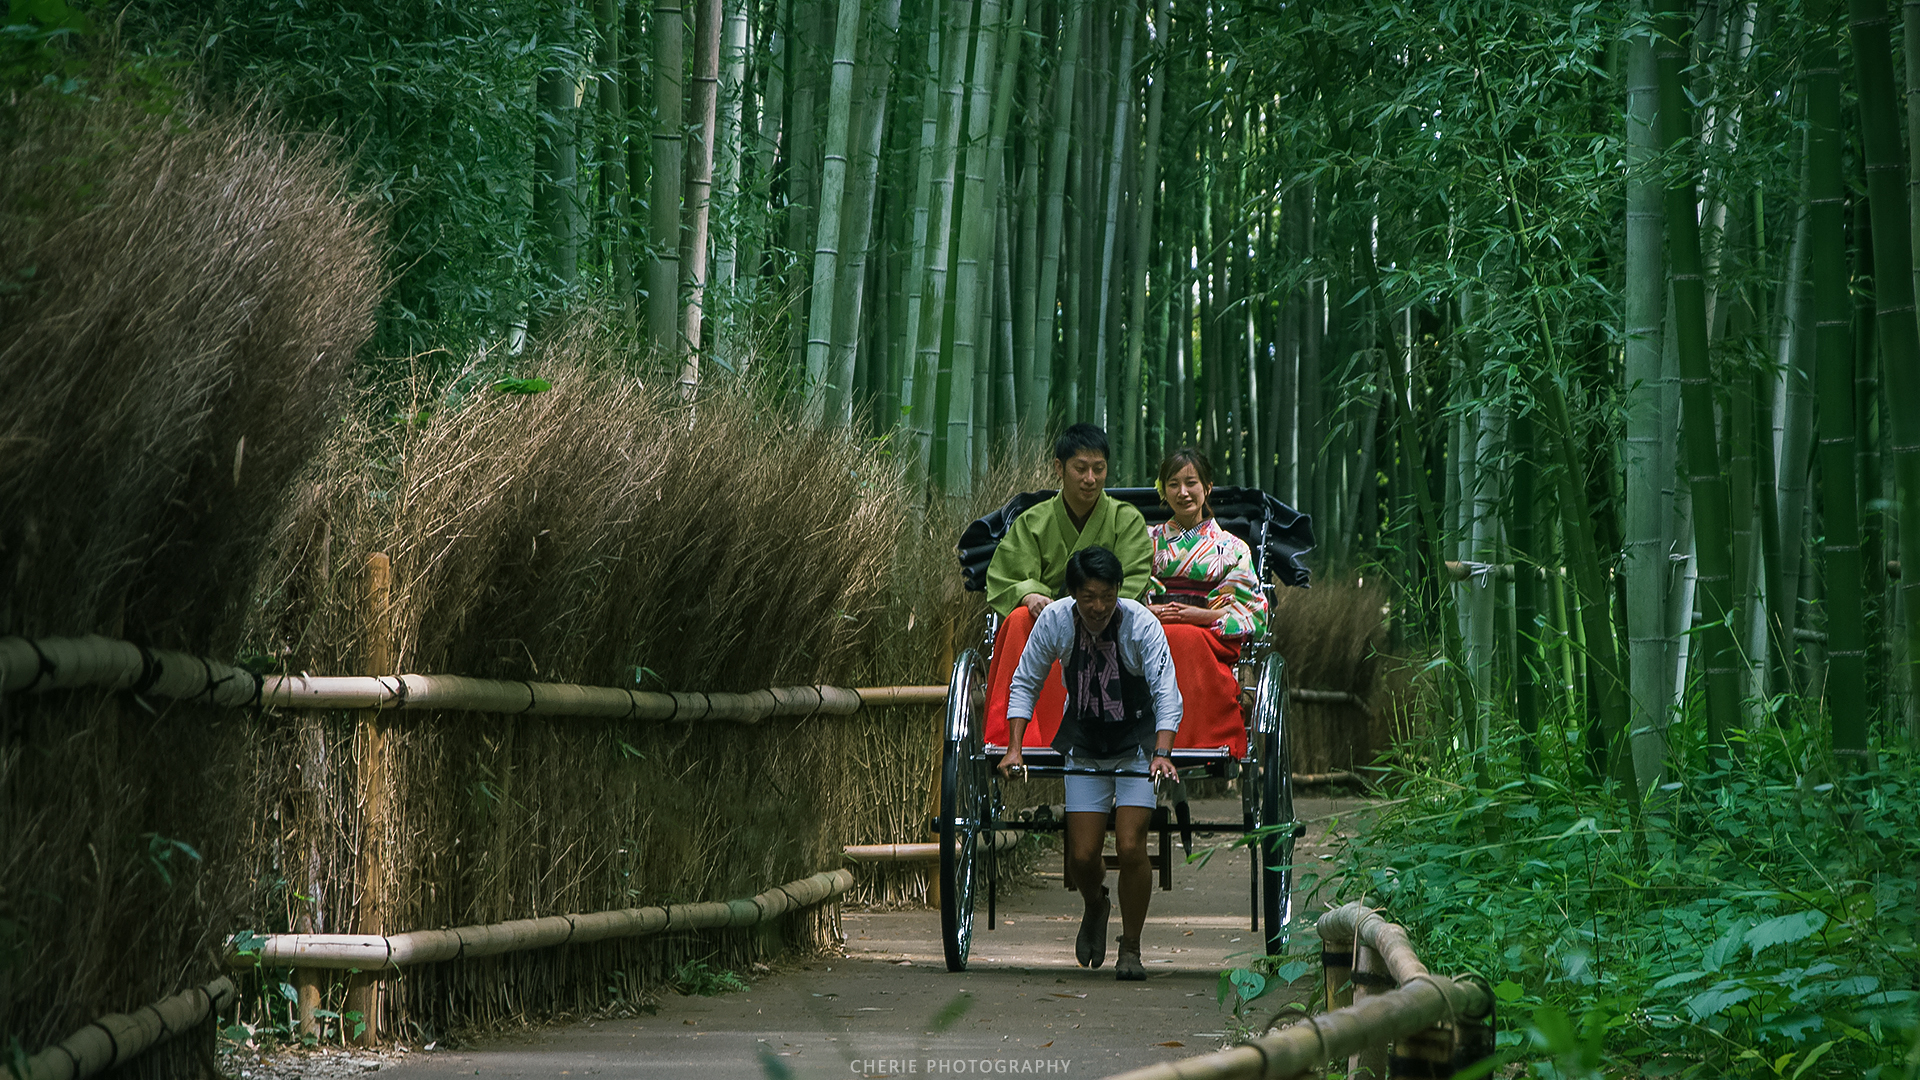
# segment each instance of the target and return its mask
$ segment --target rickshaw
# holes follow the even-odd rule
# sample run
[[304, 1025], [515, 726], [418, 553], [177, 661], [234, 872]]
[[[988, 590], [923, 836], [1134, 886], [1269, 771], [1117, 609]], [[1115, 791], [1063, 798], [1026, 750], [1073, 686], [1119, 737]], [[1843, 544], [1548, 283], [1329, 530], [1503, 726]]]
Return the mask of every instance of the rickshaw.
[[[1184, 797], [1155, 811], [1150, 828], [1157, 834], [1158, 849], [1151, 857], [1163, 891], [1172, 889], [1172, 831], [1176, 822], [1188, 855], [1196, 832], [1239, 832], [1257, 852], [1250, 874], [1251, 930], [1262, 935], [1268, 954], [1281, 951], [1291, 910], [1293, 844], [1306, 830], [1294, 822], [1285, 664], [1269, 639], [1244, 643], [1237, 661], [1238, 723], [1205, 731], [1183, 722], [1172, 754], [1182, 782], [1203, 777], [1238, 778], [1243, 818], [1237, 822], [1194, 822]], [[1008, 817], [1003, 803], [997, 765], [1006, 752], [1009, 733], [1004, 718], [988, 722], [987, 689], [996, 640], [1001, 636], [1002, 620], [990, 611], [980, 644], [956, 658], [949, 683], [938, 819], [941, 922], [948, 971], [965, 971], [970, 953], [983, 859], [988, 930], [995, 928], [998, 854], [1003, 839], [1023, 831], [1062, 831], [1066, 825], [1060, 816]], [[1276, 584], [1305, 588], [1309, 574], [1301, 559], [1313, 546], [1310, 518], [1256, 488], [1214, 487], [1211, 497], [1217, 523], [1249, 544], [1257, 572], [1271, 602]], [[1019, 514], [1055, 495], [1051, 490], [1024, 493], [965, 528], [957, 549], [967, 591], [983, 591], [993, 552]], [[1064, 757], [1047, 745], [1058, 722], [1057, 708], [1049, 723], [1042, 706], [1026, 729], [1022, 750], [1027, 777], [1065, 776]], [[1155, 488], [1108, 488], [1107, 493], [1140, 509], [1150, 526], [1171, 518]]]

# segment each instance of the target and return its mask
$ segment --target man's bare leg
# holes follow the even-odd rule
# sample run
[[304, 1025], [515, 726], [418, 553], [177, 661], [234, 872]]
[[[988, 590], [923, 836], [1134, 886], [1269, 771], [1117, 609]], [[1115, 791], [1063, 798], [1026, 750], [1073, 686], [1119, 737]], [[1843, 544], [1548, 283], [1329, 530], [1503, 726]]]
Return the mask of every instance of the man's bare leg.
[[[1104, 845], [1108, 814], [1092, 812], [1073, 812], [1067, 814], [1067, 845], [1069, 873], [1085, 904], [1082, 940], [1076, 942], [1076, 954], [1081, 963], [1098, 968], [1104, 960], [1106, 951], [1106, 920], [1110, 909], [1105, 887]], [[1097, 943], [1085, 936], [1092, 931], [1089, 920], [1098, 924]]]
[[1115, 829], [1119, 868], [1119, 895], [1123, 927], [1119, 942], [1119, 959], [1116, 965], [1118, 976], [1123, 979], [1145, 978], [1139, 955], [1141, 934], [1150, 902], [1152, 887], [1152, 869], [1147, 850], [1147, 833], [1154, 809], [1145, 807], [1121, 806], [1116, 809]]

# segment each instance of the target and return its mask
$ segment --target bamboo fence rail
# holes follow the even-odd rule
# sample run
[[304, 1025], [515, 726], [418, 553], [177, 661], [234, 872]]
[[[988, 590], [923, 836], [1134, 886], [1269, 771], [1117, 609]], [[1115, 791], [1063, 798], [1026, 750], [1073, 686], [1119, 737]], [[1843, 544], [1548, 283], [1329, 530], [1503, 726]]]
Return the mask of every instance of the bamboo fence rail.
[[[1325, 913], [1317, 924], [1331, 1010], [1304, 1019], [1263, 1038], [1219, 1052], [1117, 1074], [1109, 1080], [1294, 1080], [1334, 1060], [1360, 1055], [1394, 1041], [1400, 1062], [1393, 1075], [1446, 1076], [1490, 1053], [1493, 998], [1487, 986], [1476, 977], [1449, 978], [1432, 975], [1419, 960], [1402, 929], [1362, 903], [1352, 903]], [[1387, 969], [1371, 980], [1353, 979], [1356, 954], [1370, 953]], [[1378, 980], [1394, 984], [1346, 1004], [1356, 982]]]
[[865, 707], [944, 703], [946, 686], [906, 686], [851, 689], [827, 686], [780, 687], [743, 693], [659, 692], [565, 684], [481, 679], [447, 675], [337, 676], [261, 675], [212, 659], [90, 635], [77, 638], [0, 638], [0, 694], [94, 687], [238, 707], [271, 706], [290, 708], [465, 711], [490, 713], [648, 720], [757, 722], [766, 718], [853, 714]]
[[15, 1080], [79, 1080], [123, 1064], [152, 1047], [192, 1029], [231, 1004], [235, 996], [235, 985], [224, 976], [126, 1014], [111, 1014], [99, 1018], [60, 1042], [24, 1060], [24, 1073], [15, 1064], [0, 1068], [0, 1074]]
[[[937, 842], [859, 845], [846, 845], [843, 850], [846, 859], [858, 863], [909, 862], [933, 861], [939, 859], [941, 845]], [[993, 835], [993, 851], [1006, 851], [1016, 846], [1023, 834], [1018, 830], [997, 830]]]
[[750, 898], [545, 917], [439, 930], [417, 931], [388, 936], [340, 934], [285, 934], [229, 939], [225, 959], [230, 967], [245, 968], [257, 965], [376, 972], [417, 964], [484, 957], [548, 947], [698, 929], [747, 927], [836, 898], [854, 885], [852, 871], [836, 869], [784, 884]]

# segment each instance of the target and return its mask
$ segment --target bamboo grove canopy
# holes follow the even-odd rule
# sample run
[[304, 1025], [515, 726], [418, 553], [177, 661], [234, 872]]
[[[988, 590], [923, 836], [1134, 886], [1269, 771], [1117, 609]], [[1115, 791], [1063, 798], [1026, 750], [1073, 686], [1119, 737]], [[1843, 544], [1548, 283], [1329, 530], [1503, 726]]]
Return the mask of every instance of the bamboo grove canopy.
[[[647, 347], [650, 376], [693, 392], [710, 379], [757, 379], [803, 423], [854, 427], [894, 449], [912, 481], [956, 496], [1069, 420], [1095, 420], [1113, 432], [1115, 480], [1141, 484], [1165, 450], [1192, 442], [1212, 454], [1221, 484], [1258, 488], [1312, 516], [1322, 559], [1394, 582], [1397, 635], [1451, 657], [1441, 696], [1467, 749], [1486, 742], [1494, 715], [1584, 717], [1582, 769], [1653, 791], [1669, 779], [1669, 721], [1697, 688], [1708, 756], [1790, 693], [1822, 701], [1843, 757], [1913, 725], [1908, 664], [1920, 642], [1920, 610], [1893, 569], [1920, 554], [1920, 331], [1915, 327], [1909, 178], [1920, 143], [1900, 92], [1920, 79], [1914, 26], [1896, 54], [1885, 0], [1612, 7], [1492, 0], [1326, 5], [1050, 0], [594, 0], [489, 8], [140, 0], [127, 9], [124, 40], [198, 62], [210, 88], [262, 95], [300, 124], [336, 130], [357, 148], [361, 180], [391, 201], [397, 275], [381, 320], [380, 349], [509, 376], [522, 341], [574, 310], [602, 311]], [[1453, 581], [1446, 562], [1545, 571]]]

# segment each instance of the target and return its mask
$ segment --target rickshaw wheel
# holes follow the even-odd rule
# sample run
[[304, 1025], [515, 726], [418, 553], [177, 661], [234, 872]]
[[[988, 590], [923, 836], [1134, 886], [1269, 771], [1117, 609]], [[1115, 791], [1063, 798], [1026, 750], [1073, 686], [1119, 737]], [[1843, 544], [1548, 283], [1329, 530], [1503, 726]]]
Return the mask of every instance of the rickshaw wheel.
[[1270, 956], [1283, 951], [1292, 905], [1291, 889], [1295, 834], [1291, 824], [1295, 817], [1291, 779], [1290, 742], [1284, 663], [1278, 655], [1270, 655], [1263, 665], [1256, 697], [1255, 731], [1256, 749], [1254, 756], [1259, 770], [1257, 826], [1273, 830], [1260, 838], [1262, 920], [1266, 951]]
[[955, 663], [948, 691], [947, 736], [943, 755], [940, 830], [941, 914], [945, 958], [950, 972], [964, 971], [969, 957], [975, 904], [979, 838], [991, 825], [988, 819], [988, 776], [983, 744], [985, 667], [977, 653], [969, 649]]

